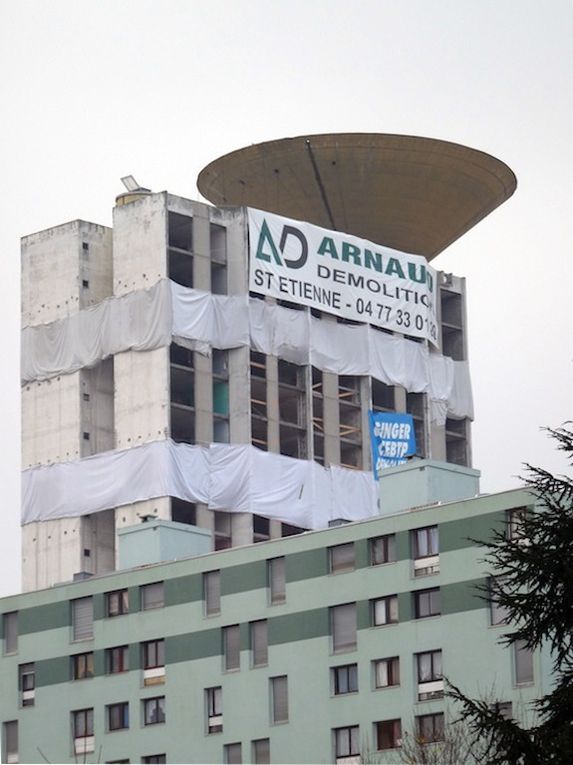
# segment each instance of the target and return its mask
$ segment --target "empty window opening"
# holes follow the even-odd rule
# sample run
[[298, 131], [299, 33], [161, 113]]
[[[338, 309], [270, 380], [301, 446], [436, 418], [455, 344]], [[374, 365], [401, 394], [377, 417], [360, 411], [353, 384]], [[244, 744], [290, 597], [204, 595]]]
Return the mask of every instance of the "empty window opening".
[[192, 252], [193, 246], [193, 221], [192, 217], [187, 216], [172, 212], [168, 212], [168, 237], [169, 247], [181, 250], [188, 252]]
[[413, 416], [414, 425], [416, 440], [416, 456], [422, 458], [426, 457], [425, 434], [425, 393], [407, 393], [406, 400], [406, 411]]
[[253, 515], [253, 542], [259, 542], [268, 541], [270, 538], [270, 519], [266, 517], [257, 515]]
[[232, 518], [231, 513], [220, 511], [214, 511], [214, 532], [215, 550], [229, 549], [232, 545]]
[[464, 466], [468, 466], [469, 462], [468, 455], [468, 435], [469, 421], [466, 419], [459, 419], [447, 418], [445, 426], [446, 438], [446, 458], [447, 462]]
[[379, 412], [391, 412], [395, 411], [395, 387], [387, 385], [382, 382], [372, 378], [372, 410]]
[[173, 496], [171, 499], [171, 517], [172, 521], [189, 525], [196, 525], [196, 504], [182, 500]]

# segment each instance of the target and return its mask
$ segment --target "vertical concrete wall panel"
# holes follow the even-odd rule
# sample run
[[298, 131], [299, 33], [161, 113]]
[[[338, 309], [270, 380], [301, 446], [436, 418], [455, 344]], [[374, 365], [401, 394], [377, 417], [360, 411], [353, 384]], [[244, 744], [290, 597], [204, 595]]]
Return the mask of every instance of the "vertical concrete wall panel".
[[35, 466], [78, 459], [81, 455], [82, 434], [80, 430], [80, 371], [46, 381], [29, 383], [22, 388], [22, 465], [23, 469]]
[[118, 296], [140, 289], [146, 289], [154, 285], [159, 280], [168, 276], [167, 263], [167, 224], [166, 193], [147, 196], [128, 204], [114, 208], [113, 250], [114, 294]]
[[161, 348], [150, 351], [142, 352], [128, 351], [114, 356], [115, 399], [114, 404], [116, 438], [115, 443], [117, 449], [126, 449], [150, 441], [164, 438], [169, 435], [169, 348]]

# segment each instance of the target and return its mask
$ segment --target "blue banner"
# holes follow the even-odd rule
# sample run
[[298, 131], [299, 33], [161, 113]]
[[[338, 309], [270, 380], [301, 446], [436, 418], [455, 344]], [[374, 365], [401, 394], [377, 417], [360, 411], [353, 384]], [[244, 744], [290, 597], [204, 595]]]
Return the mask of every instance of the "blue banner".
[[369, 411], [370, 434], [372, 450], [374, 476], [378, 480], [381, 470], [399, 465], [407, 461], [407, 457], [416, 454], [416, 445], [414, 423], [412, 415], [404, 413], [385, 413]]

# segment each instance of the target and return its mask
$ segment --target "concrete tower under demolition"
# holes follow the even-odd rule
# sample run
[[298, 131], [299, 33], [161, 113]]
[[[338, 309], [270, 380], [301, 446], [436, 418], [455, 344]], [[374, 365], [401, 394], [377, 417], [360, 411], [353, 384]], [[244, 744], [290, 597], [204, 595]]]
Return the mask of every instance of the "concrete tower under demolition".
[[117, 197], [112, 228], [77, 220], [22, 238], [22, 326], [23, 587], [27, 591], [116, 568], [117, 532], [151, 517], [209, 530], [216, 550], [321, 527], [338, 518], [354, 519], [374, 514], [368, 411], [409, 412], [414, 416], [419, 456], [471, 467], [470, 421], [473, 417], [469, 384], [464, 279], [438, 271], [436, 278], [437, 333], [433, 343], [404, 324], [400, 332], [367, 315], [359, 323], [335, 311], [256, 291], [249, 281], [249, 207], [430, 260], [514, 193], [516, 183], [510, 168], [487, 154], [443, 141], [405, 136], [359, 134], [306, 136], [251, 146], [214, 161], [199, 174], [199, 191], [216, 206], [139, 188]]

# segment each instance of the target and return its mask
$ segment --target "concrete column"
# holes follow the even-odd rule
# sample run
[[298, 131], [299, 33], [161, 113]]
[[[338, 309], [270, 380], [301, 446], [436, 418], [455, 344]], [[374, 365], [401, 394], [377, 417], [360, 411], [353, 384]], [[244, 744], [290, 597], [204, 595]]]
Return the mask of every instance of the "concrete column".
[[208, 211], [204, 206], [195, 205], [193, 219], [193, 283], [195, 288], [206, 291], [211, 291], [211, 271], [210, 248], [210, 225]]
[[282, 525], [281, 521], [274, 519], [270, 519], [269, 527], [270, 535], [270, 539], [282, 538]]
[[233, 547], [242, 545], [251, 544], [253, 541], [253, 515], [249, 513], [232, 513], [231, 516], [232, 542]]
[[230, 413], [229, 418], [231, 443], [251, 444], [250, 413], [250, 352], [247, 346], [229, 350], [229, 401]]
[[196, 352], [194, 354], [194, 391], [195, 413], [195, 441], [200, 444], [207, 445], [213, 441], [213, 382], [211, 358]]
[[266, 387], [267, 401], [267, 429], [268, 451], [275, 453], [280, 453], [280, 428], [279, 423], [280, 419], [279, 400], [278, 371], [278, 358], [273, 356], [266, 356], [266, 373], [267, 383]]

